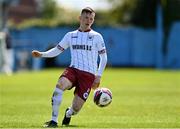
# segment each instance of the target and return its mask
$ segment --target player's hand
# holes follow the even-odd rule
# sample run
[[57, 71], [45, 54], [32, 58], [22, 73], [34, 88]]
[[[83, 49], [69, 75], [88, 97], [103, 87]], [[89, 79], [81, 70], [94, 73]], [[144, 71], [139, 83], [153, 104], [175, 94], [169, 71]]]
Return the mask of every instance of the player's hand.
[[37, 58], [42, 56], [42, 55], [39, 51], [35, 50], [32, 51], [32, 55], [33, 57], [37, 57]]
[[100, 83], [101, 76], [95, 76], [95, 79], [92, 86], [92, 90], [93, 88], [94, 90], [99, 87]]

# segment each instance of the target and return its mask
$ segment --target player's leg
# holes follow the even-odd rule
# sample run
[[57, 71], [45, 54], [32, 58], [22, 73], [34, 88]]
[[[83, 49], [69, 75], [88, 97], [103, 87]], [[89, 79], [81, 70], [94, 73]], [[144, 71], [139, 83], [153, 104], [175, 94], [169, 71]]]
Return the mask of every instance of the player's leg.
[[86, 101], [81, 98], [76, 94], [75, 93], [74, 98], [72, 104], [72, 112], [68, 112], [67, 115], [69, 115], [69, 116], [77, 114], [81, 109], [83, 105], [85, 102]]
[[55, 89], [53, 93], [52, 100], [52, 120], [50, 121], [45, 123], [45, 127], [57, 127], [58, 119], [59, 109], [62, 99], [63, 92], [68, 89], [72, 87], [72, 83], [68, 78], [64, 77], [60, 77], [60, 79], [59, 79]]
[[85, 102], [86, 101], [81, 98], [76, 94], [75, 93], [74, 98], [72, 104], [72, 106], [66, 109], [63, 121], [62, 120], [62, 125], [69, 125], [71, 118], [72, 115], [76, 115], [81, 109], [83, 106]]
[[93, 84], [95, 77], [94, 75], [89, 73], [78, 70], [76, 70], [77, 85], [76, 86], [74, 93], [75, 93], [74, 98], [72, 102], [72, 104], [70, 108], [66, 109], [66, 110], [63, 121], [62, 120], [62, 125], [69, 125], [71, 117], [71, 116], [76, 114], [80, 111], [88, 97], [90, 93], [92, 84]]
[[61, 77], [58, 81], [58, 82], [54, 91], [52, 98], [52, 120], [57, 122], [58, 117], [59, 109], [62, 99], [63, 92], [68, 89], [72, 87], [72, 85], [71, 81], [70, 81], [65, 77]]

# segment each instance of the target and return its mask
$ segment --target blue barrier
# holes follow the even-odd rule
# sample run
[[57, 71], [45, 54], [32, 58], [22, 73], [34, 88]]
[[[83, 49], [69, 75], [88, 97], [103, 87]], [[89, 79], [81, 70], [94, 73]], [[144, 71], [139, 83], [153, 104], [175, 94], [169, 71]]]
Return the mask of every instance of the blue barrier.
[[155, 53], [156, 49], [155, 50], [156, 44], [156, 35], [155, 30], [147, 30], [141, 29], [135, 28], [137, 29], [134, 29], [132, 40], [132, 62], [134, 66], [138, 66], [153, 67], [155, 66], [155, 57], [156, 57]]
[[176, 23], [172, 26], [170, 36], [169, 35], [168, 47], [168, 51], [166, 60], [166, 64], [167, 68], [180, 68], [180, 35], [179, 37], [180, 33], [180, 23]]
[[[134, 28], [136, 27], [126, 28], [121, 28], [106, 27], [102, 28], [95, 28], [96, 31], [100, 32], [103, 36], [106, 44], [108, 55], [108, 66], [133, 66], [152, 67], [156, 67], [157, 59], [158, 55], [157, 54], [157, 35], [156, 30], [150, 29]], [[35, 49], [42, 51], [44, 51], [51, 47], [56, 45], [63, 37], [68, 31], [72, 31], [74, 28], [64, 27], [58, 28], [32, 28], [21, 30], [22, 31], [16, 30], [11, 31], [13, 46], [15, 50], [16, 64], [21, 58], [16, 56], [18, 52], [25, 51], [28, 53], [30, 62], [33, 69], [39, 69], [44, 67], [44, 59], [32, 59], [31, 54], [30, 56], [32, 50]], [[171, 68], [180, 68], [180, 43], [179, 45], [180, 38], [178, 35], [180, 32], [180, 23], [176, 23], [172, 28], [171, 34], [170, 34], [168, 50], [169, 50], [166, 60], [165, 65]], [[68, 66], [70, 62], [70, 54], [69, 49], [60, 55], [55, 59], [58, 66]]]

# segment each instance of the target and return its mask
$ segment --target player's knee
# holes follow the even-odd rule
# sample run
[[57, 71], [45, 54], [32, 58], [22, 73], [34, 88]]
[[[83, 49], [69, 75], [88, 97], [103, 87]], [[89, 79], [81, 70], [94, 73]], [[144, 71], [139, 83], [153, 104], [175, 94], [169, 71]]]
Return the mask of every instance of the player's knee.
[[58, 81], [57, 85], [55, 86], [58, 88], [64, 91], [65, 90], [71, 87], [72, 84], [71, 83], [67, 81], [68, 80], [64, 78], [60, 78]]
[[59, 81], [56, 85], [56, 87], [64, 91], [66, 88], [65, 83], [62, 82], [64, 81]]

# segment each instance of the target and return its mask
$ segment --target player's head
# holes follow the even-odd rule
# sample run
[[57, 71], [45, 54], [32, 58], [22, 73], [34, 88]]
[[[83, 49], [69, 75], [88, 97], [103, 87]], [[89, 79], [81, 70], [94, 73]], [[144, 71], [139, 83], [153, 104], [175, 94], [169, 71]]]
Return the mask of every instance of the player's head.
[[81, 28], [89, 29], [93, 23], [94, 21], [95, 15], [95, 11], [91, 8], [89, 7], [84, 8], [82, 9], [80, 17], [79, 16], [80, 24]]
[[86, 7], [82, 9], [81, 14], [82, 15], [84, 13], [88, 13], [92, 14], [93, 12], [95, 15], [95, 12], [92, 8], [88, 7]]

